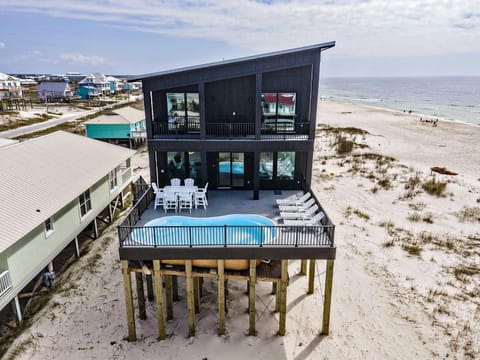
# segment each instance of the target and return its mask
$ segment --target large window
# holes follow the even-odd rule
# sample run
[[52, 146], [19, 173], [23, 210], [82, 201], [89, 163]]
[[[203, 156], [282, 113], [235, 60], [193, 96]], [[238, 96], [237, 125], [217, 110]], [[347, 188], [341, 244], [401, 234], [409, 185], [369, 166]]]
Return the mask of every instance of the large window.
[[267, 180], [294, 180], [295, 166], [295, 152], [279, 152], [277, 153], [267, 152], [260, 153], [260, 158], [259, 173], [260, 179]]
[[79, 196], [79, 202], [81, 217], [83, 218], [92, 208], [91, 204], [90, 191], [88, 190]]
[[201, 156], [200, 152], [167, 152], [168, 174], [169, 178], [178, 178], [182, 179], [189, 178], [193, 178], [196, 185], [201, 184], [202, 180], [201, 167]]
[[294, 131], [295, 118], [296, 118], [296, 93], [261, 93], [262, 121], [263, 129], [277, 132], [289, 132]]
[[168, 126], [169, 130], [174, 130], [199, 131], [200, 126], [199, 99], [198, 93], [167, 93], [167, 104]]

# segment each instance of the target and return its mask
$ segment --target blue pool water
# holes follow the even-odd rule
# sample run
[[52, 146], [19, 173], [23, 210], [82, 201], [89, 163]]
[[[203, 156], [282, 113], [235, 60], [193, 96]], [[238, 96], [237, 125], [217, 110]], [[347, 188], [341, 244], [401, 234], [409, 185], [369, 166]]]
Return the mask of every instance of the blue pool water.
[[232, 174], [236, 174], [243, 175], [244, 173], [244, 163], [242, 162], [232, 162], [232, 165], [230, 165], [230, 162], [225, 161], [227, 162], [220, 162], [219, 165], [220, 173], [228, 173], [232, 172]]
[[259, 245], [273, 240], [276, 236], [276, 224], [270, 219], [263, 216], [252, 214], [232, 214], [222, 216], [202, 218], [198, 218], [182, 216], [171, 216], [154, 219], [146, 223], [142, 229], [135, 229], [132, 233], [132, 240], [137, 244], [164, 246], [188, 246], [192, 245], [199, 246], [247, 245]]

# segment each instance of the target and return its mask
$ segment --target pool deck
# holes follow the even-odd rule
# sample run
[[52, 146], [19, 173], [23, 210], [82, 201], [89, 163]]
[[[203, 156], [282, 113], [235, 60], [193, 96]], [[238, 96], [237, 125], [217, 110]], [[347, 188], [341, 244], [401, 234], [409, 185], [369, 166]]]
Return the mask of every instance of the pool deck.
[[[231, 214], [253, 214], [262, 215], [271, 219], [278, 224], [280, 217], [279, 209], [276, 203], [276, 199], [283, 199], [300, 191], [296, 190], [279, 191], [269, 190], [262, 190], [259, 194], [259, 200], [253, 200], [253, 190], [208, 190], [208, 205], [206, 209], [202, 207], [196, 209], [194, 208], [190, 213], [187, 209], [177, 213], [170, 209], [166, 214], [163, 208], [158, 208], [154, 211], [153, 201], [143, 214], [137, 225], [140, 226], [153, 219], [166, 216], [174, 216], [209, 217], [226, 215]], [[280, 195], [275, 195], [277, 191]]]

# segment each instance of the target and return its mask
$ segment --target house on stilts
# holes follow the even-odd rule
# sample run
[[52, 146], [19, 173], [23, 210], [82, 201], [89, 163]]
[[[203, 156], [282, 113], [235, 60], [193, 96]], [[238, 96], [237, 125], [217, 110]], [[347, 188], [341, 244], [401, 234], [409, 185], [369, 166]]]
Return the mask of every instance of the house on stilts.
[[[276, 300], [275, 310], [279, 312], [278, 335], [285, 335], [287, 314], [288, 260], [301, 260], [301, 272], [308, 275], [308, 293], [313, 293], [315, 270], [318, 259], [326, 262], [322, 332], [328, 335], [329, 327], [333, 272], [336, 249], [334, 241], [335, 226], [312, 191], [312, 172], [321, 54], [336, 45], [334, 41], [320, 44], [266, 54], [138, 76], [131, 80], [141, 80], [143, 88], [151, 181], [161, 188], [170, 186], [172, 178], [193, 179], [198, 187], [208, 188], [208, 206], [185, 213], [199, 221], [198, 225], [168, 226], [150, 222], [169, 217], [174, 213], [157, 209], [159, 195], [150, 188], [144, 192], [118, 227], [120, 256], [124, 280], [129, 340], [136, 341], [135, 302], [141, 319], [146, 319], [144, 287], [146, 283], [148, 299], [155, 302], [159, 339], [165, 339], [168, 331], [165, 321], [173, 318], [173, 303], [178, 292], [177, 277], [185, 278], [189, 331], [188, 336], [195, 335], [196, 314], [200, 309], [202, 279], [213, 278], [218, 285], [218, 334], [225, 334], [225, 297], [227, 280], [233, 279], [246, 281], [249, 301], [249, 334], [256, 334], [256, 282], [271, 282]], [[288, 224], [278, 220], [276, 201], [299, 191], [312, 193], [312, 201], [321, 215], [319, 221]], [[211, 224], [209, 218], [230, 214], [260, 214], [274, 220], [267, 224]], [[135, 273], [136, 297], [132, 291], [132, 277]], [[231, 266], [232, 262], [242, 260], [244, 267]]]

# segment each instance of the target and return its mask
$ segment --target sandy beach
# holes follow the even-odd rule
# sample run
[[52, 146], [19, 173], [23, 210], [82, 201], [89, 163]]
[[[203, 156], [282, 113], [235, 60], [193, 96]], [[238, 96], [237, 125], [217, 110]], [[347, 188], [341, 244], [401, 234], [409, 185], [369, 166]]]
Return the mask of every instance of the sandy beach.
[[[329, 336], [320, 337], [324, 262], [317, 261], [316, 295], [306, 297], [307, 278], [298, 276], [300, 261], [291, 261], [289, 265], [290, 282], [287, 299], [287, 336], [276, 336], [278, 315], [269, 313], [274, 306], [267, 284], [258, 284], [257, 311], [257, 337], [246, 336], [248, 328], [247, 299], [244, 283], [230, 283], [226, 335], [220, 338], [216, 332], [216, 284], [205, 280], [205, 293], [197, 320], [197, 336], [187, 339], [187, 317], [185, 299], [175, 304], [176, 319], [167, 323], [167, 331], [173, 335], [164, 341], [158, 341], [154, 303], [147, 304], [147, 320], [137, 322], [138, 342], [126, 342], [127, 328], [116, 228], [112, 226], [92, 246], [90, 251], [71, 266], [61, 277], [57, 288], [46, 307], [36, 315], [34, 321], [13, 344], [4, 358], [27, 359], [294, 359], [474, 359], [480, 356], [480, 126], [440, 120], [437, 126], [420, 121], [416, 115], [325, 101], [319, 101], [313, 179], [315, 194], [337, 226], [335, 239], [337, 248], [333, 286], [332, 311]], [[133, 162], [134, 173], [148, 178], [148, 160], [146, 151], [139, 151]], [[341, 139], [353, 142], [353, 151], [338, 155], [337, 150]], [[435, 177], [434, 188], [446, 186], [438, 196], [429, 194], [423, 187]], [[432, 167], [442, 167], [458, 175], [448, 175], [430, 172]]]

